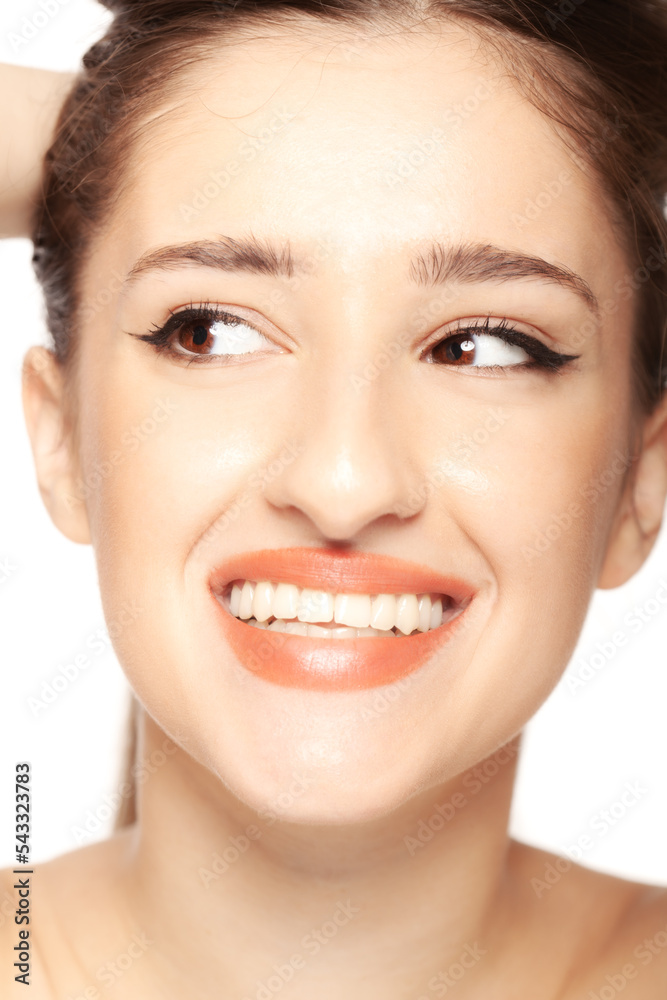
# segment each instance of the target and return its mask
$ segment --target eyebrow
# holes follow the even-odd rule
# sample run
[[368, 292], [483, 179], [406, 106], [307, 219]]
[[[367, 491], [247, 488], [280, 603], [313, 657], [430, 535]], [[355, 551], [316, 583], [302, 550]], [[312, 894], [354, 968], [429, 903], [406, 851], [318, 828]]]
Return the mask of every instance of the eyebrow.
[[[551, 263], [540, 257], [506, 249], [489, 244], [460, 244], [452, 247], [434, 239], [410, 259], [408, 278], [417, 285], [431, 288], [445, 285], [453, 281], [469, 284], [527, 279], [536, 279], [557, 284], [575, 293], [595, 314], [599, 314], [599, 303], [588, 283], [579, 275], [565, 267]], [[124, 285], [129, 285], [145, 273], [175, 270], [187, 265], [204, 266], [230, 272], [242, 271], [276, 277], [292, 277], [297, 270], [312, 274], [312, 266], [306, 266], [307, 257], [294, 256], [288, 241], [278, 244], [252, 236], [245, 238], [221, 236], [216, 239], [164, 246], [150, 251], [140, 257], [128, 273]]]
[[488, 244], [471, 244], [449, 247], [435, 240], [429, 244], [425, 253], [419, 252], [412, 260], [410, 266], [410, 276], [417, 284], [432, 287], [455, 281], [464, 283], [503, 282], [515, 279], [537, 279], [557, 284], [573, 292], [580, 297], [589, 309], [599, 316], [599, 303], [589, 284], [580, 276], [568, 268], [551, 263], [540, 257], [509, 250]]

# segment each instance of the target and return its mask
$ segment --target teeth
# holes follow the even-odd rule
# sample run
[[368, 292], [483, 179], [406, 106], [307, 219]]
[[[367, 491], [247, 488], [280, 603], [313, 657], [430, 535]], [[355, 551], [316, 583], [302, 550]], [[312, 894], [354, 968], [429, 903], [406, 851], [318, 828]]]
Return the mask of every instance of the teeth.
[[337, 623], [351, 627], [364, 628], [369, 627], [371, 618], [371, 596], [359, 594], [339, 594], [335, 596], [334, 619]]
[[400, 595], [397, 605], [396, 625], [403, 634], [408, 634], [419, 625], [419, 617], [418, 598], [413, 594]]
[[245, 619], [250, 618], [253, 614], [252, 610], [254, 586], [248, 580], [244, 583], [240, 594], [238, 612], [237, 611], [238, 617]]
[[389, 631], [383, 631], [371, 628], [353, 628], [349, 627], [325, 628], [315, 624], [310, 624], [303, 622], [286, 622], [280, 619], [276, 619], [269, 625], [252, 618], [246, 622], [253, 627], [311, 637], [334, 638], [356, 638], [360, 636], [387, 637], [393, 637], [396, 633]]
[[343, 620], [335, 614], [334, 605], [334, 596], [327, 592], [304, 589], [298, 599], [298, 606], [297, 617], [299, 621], [312, 623], [319, 622], [329, 622], [333, 620], [342, 624], [354, 624]]
[[433, 594], [336, 594], [281, 582], [276, 584], [266, 581], [254, 582], [246, 580], [233, 583], [229, 597], [229, 610], [236, 617], [245, 620], [251, 625], [300, 635], [347, 638], [362, 635], [374, 636], [409, 635], [416, 631], [425, 632], [438, 627], [457, 612], [451, 599], [446, 596]]
[[281, 582], [275, 587], [273, 612], [276, 618], [288, 619], [297, 617], [297, 613], [299, 600], [299, 590], [296, 586]]
[[396, 607], [397, 603], [395, 595], [378, 595], [372, 603], [370, 625], [378, 629], [388, 630], [395, 626], [396, 622]]

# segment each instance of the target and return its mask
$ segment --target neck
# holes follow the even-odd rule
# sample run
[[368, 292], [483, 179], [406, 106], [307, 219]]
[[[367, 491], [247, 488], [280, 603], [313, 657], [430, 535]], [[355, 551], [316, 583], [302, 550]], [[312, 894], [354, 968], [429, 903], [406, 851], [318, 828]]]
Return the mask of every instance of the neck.
[[390, 998], [428, 991], [426, 983], [467, 953], [469, 967], [478, 962], [505, 909], [504, 891], [510, 841], [507, 830], [520, 738], [515, 739], [464, 775], [419, 794], [388, 816], [362, 824], [330, 827], [290, 823], [270, 812], [260, 815], [236, 799], [215, 776], [174, 745], [143, 712], [139, 756], [153, 772], [139, 787], [138, 822], [129, 861], [128, 882], [136, 921], [156, 944], [154, 954], [170, 957], [170, 987], [177, 996], [221, 996], [221, 986], [237, 997], [266, 997], [289, 980], [296, 996], [367, 998], [369, 982], [377, 995]]

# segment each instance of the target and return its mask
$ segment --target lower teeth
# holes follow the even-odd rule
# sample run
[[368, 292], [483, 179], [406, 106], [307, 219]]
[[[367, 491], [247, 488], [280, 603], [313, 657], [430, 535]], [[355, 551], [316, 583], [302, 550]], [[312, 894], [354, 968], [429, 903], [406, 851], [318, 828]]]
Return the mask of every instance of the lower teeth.
[[[405, 633], [401, 632], [395, 627], [388, 631], [371, 628], [356, 628], [344, 626], [336, 626], [332, 628], [300, 622], [286, 622], [280, 619], [274, 619], [270, 622], [260, 622], [253, 618], [248, 619], [239, 619], [252, 627], [320, 638], [345, 638], [370, 637], [405, 637]], [[415, 635], [419, 630], [413, 630], [409, 635]]]

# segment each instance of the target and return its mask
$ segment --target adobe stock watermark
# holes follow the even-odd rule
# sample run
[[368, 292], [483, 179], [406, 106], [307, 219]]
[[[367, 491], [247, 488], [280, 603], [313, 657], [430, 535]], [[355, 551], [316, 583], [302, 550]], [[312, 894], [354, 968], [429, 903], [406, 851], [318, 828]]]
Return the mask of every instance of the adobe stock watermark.
[[484, 416], [478, 423], [474, 430], [457, 438], [453, 445], [453, 451], [457, 458], [466, 461], [473, 457], [474, 453], [487, 444], [493, 435], [504, 426], [509, 419], [509, 413], [501, 407], [487, 407]]
[[117, 812], [123, 800], [133, 796], [137, 788], [142, 786], [175, 754], [179, 746], [166, 737], [159, 748], [153, 750], [150, 755], [141, 757], [134, 762], [130, 770], [131, 781], [123, 781], [114, 792], [105, 794], [102, 800], [94, 810], [88, 809], [81, 823], [70, 826], [69, 832], [78, 846], [91, 840], [102, 831], [104, 826]]
[[[95, 973], [95, 979], [105, 991], [115, 987], [137, 961], [142, 958], [154, 943], [144, 931], [137, 931], [132, 936], [123, 951], [115, 955], [98, 967]], [[91, 984], [75, 995], [69, 994], [64, 1000], [99, 1000], [104, 995], [98, 986]]]
[[642, 263], [616, 281], [613, 286], [614, 298], [605, 299], [600, 306], [599, 315], [595, 318], [589, 317], [578, 327], [569, 341], [569, 346], [574, 349], [580, 348], [593, 336], [599, 332], [602, 320], [617, 313], [620, 303], [628, 301], [645, 283], [651, 279], [651, 275], [661, 269], [667, 262], [667, 249], [663, 246], [650, 248], [647, 256]]
[[59, 700], [88, 669], [96, 658], [111, 648], [111, 640], [119, 635], [143, 613], [143, 609], [131, 601], [124, 601], [118, 612], [106, 624], [95, 629], [85, 638], [83, 648], [58, 668], [50, 678], [42, 681], [38, 690], [28, 697], [26, 703], [33, 716], [37, 717], [44, 711]]
[[[538, 219], [543, 213], [551, 208], [575, 178], [575, 172], [569, 168], [564, 168], [552, 179], [543, 183], [539, 192], [531, 198], [526, 199], [525, 205], [522, 214], [512, 213], [510, 217], [512, 222], [517, 228], [521, 229]], [[626, 127], [617, 116], [614, 123], [607, 122], [598, 137], [591, 141], [590, 149], [591, 155], [599, 155], [609, 144], [617, 139], [621, 130]], [[574, 165], [583, 173], [590, 173], [590, 165], [581, 155], [573, 150], [569, 150], [568, 154]]]
[[486, 482], [483, 476], [476, 470], [466, 466], [476, 451], [483, 447], [508, 421], [510, 415], [501, 407], [488, 407], [476, 428], [460, 436], [452, 442], [451, 451], [456, 460], [450, 458], [445, 454], [436, 467], [429, 472], [419, 487], [411, 487], [405, 501], [394, 505], [391, 510], [400, 518], [410, 517], [424, 506], [424, 502], [440, 487], [453, 482], [470, 491], [477, 493], [485, 491]]
[[447, 135], [458, 129], [475, 114], [483, 103], [491, 97], [497, 85], [494, 80], [482, 80], [467, 97], [445, 109], [442, 120], [447, 129], [438, 126], [433, 127], [429, 135], [414, 140], [412, 147], [409, 151], [398, 151], [392, 158], [391, 165], [383, 172], [384, 183], [391, 188], [401, 185], [418, 174], [423, 167], [439, 153], [446, 150]]
[[456, 791], [444, 802], [436, 804], [428, 818], [419, 820], [413, 835], [407, 835], [403, 838], [405, 846], [410, 856], [414, 856], [421, 849], [434, 840], [435, 836], [445, 828], [446, 824], [456, 817], [474, 796], [478, 795], [483, 788], [498, 775], [502, 768], [516, 759], [518, 752], [518, 744], [510, 743], [497, 751], [480, 764], [473, 767], [464, 774], [461, 785], [470, 794], [466, 795], [460, 791]]
[[94, 295], [86, 299], [81, 305], [79, 310], [81, 319], [85, 322], [89, 322], [91, 320], [111, 303], [115, 294], [121, 290], [125, 279], [116, 269], [113, 269], [111, 277], [107, 284]]
[[295, 952], [289, 958], [278, 964], [274, 964], [272, 974], [265, 979], [255, 981], [255, 993], [245, 995], [241, 1000], [270, 1000], [282, 990], [286, 984], [292, 981], [297, 973], [306, 967], [309, 956], [315, 956], [337, 936], [341, 928], [346, 926], [360, 911], [359, 907], [355, 906], [350, 899], [337, 901], [336, 908], [329, 919], [323, 922], [319, 927], [313, 928], [301, 938], [300, 945], [305, 955], [301, 952]]
[[624, 964], [618, 971], [605, 975], [603, 984], [596, 990], [590, 990], [585, 1000], [613, 1000], [628, 986], [631, 981], [636, 979], [642, 971], [641, 967], [645, 967], [651, 964], [656, 957], [663, 957], [667, 949], [667, 925], [663, 925], [650, 937], [646, 937], [633, 948], [633, 956], [639, 961], [639, 966], [635, 963], [629, 962]]
[[414, 140], [411, 151], [399, 151], [393, 156], [390, 167], [384, 171], [384, 183], [391, 188], [401, 185], [419, 173], [422, 168], [440, 152], [446, 150], [446, 140], [448, 134], [458, 129], [476, 113], [482, 104], [492, 96], [497, 85], [495, 80], [482, 80], [465, 99], [445, 109], [442, 120], [447, 130], [438, 126], [433, 127], [429, 135]]
[[572, 15], [576, 12], [577, 8], [583, 4], [586, 0], [562, 0], [553, 10], [550, 6], [546, 11], [546, 18], [551, 28], [556, 29]]
[[251, 474], [247, 479], [248, 486], [213, 523], [202, 535], [202, 541], [211, 541], [224, 530], [234, 524], [243, 509], [251, 504], [256, 493], [264, 491], [269, 483], [276, 479], [305, 449], [305, 445], [292, 439], [281, 451], [279, 456], [262, 469]]
[[[476, 941], [465, 945], [458, 960], [450, 964], [448, 968], [440, 971], [428, 980], [427, 987], [430, 994], [439, 997], [448, 995], [450, 991], [457, 986], [470, 970], [476, 966], [487, 951]], [[431, 997], [422, 993], [416, 1000], [431, 1000]]]
[[624, 616], [622, 620], [623, 627], [614, 631], [610, 637], [595, 643], [595, 651], [587, 656], [578, 656], [564, 677], [570, 694], [575, 695], [589, 684], [615, 657], [619, 649], [625, 647], [632, 638], [638, 634], [659, 615], [667, 609], [667, 578], [663, 577], [659, 581], [658, 587], [653, 596], [649, 597], [641, 604], [636, 604]]
[[[313, 252], [305, 256], [302, 261], [302, 265], [298, 272], [282, 279], [283, 283], [287, 285], [292, 293], [300, 290], [308, 279], [318, 271], [318, 265], [330, 257], [335, 248], [335, 243], [328, 237], [324, 236], [319, 239]], [[267, 310], [272, 306], [281, 305], [287, 300], [287, 293], [281, 289], [276, 288], [263, 300], [262, 307]]]
[[411, 687], [414, 682], [413, 675], [409, 675], [387, 685], [383, 689], [373, 692], [370, 705], [364, 704], [359, 711], [359, 715], [362, 720], [376, 719], [383, 715], [397, 702], [401, 695]]
[[410, 151], [398, 151], [392, 158], [390, 166], [385, 169], [383, 178], [385, 184], [391, 188], [404, 184], [408, 179], [416, 175], [430, 159], [445, 149], [444, 139], [446, 134], [442, 128], [436, 126], [432, 128], [429, 135], [415, 140]]
[[622, 790], [611, 803], [596, 812], [589, 820], [586, 831], [579, 836], [576, 841], [561, 849], [566, 856], [545, 864], [540, 874], [532, 877], [529, 882], [535, 894], [539, 900], [563, 879], [565, 875], [572, 870], [573, 863], [578, 863], [586, 853], [594, 849], [635, 807], [641, 801], [650, 793], [640, 780], [627, 781]]
[[358, 393], [369, 387], [380, 375], [401, 353], [402, 349], [410, 346], [414, 337], [426, 331], [433, 322], [440, 322], [442, 317], [442, 310], [456, 301], [456, 293], [453, 287], [439, 291], [436, 295], [432, 296], [411, 314], [408, 323], [408, 330], [401, 333], [375, 355], [372, 361], [366, 363], [360, 373], [354, 373], [349, 377], [352, 385]]
[[342, 50], [344, 60], [349, 63], [362, 58], [365, 52], [372, 47], [374, 39], [373, 36], [362, 32], [357, 32], [339, 43]]
[[[622, 301], [627, 301], [651, 278], [651, 274], [661, 269], [667, 262], [667, 249], [664, 245], [650, 248], [647, 256], [639, 266], [614, 283], [613, 290], [616, 296]], [[612, 299], [604, 301], [602, 308], [603, 314], [613, 314], [618, 308], [618, 302]]]
[[533, 198], [527, 200], [522, 214], [512, 213], [511, 220], [515, 226], [520, 229], [539, 218], [543, 212], [549, 209], [572, 181], [575, 173], [568, 169], [564, 169], [559, 173], [557, 178], [544, 183], [538, 194]]
[[[227, 836], [227, 845], [219, 852], [214, 853], [208, 867], [200, 867], [197, 872], [202, 885], [207, 889], [223, 875], [247, 853], [252, 842], [259, 840], [263, 832], [257, 824], [248, 824], [240, 834]], [[315, 779], [299, 774], [294, 773], [289, 788], [282, 791], [258, 814], [264, 826], [271, 826], [315, 783]]]
[[38, 0], [32, 14], [23, 17], [21, 24], [17, 26], [15, 31], [8, 32], [7, 39], [14, 53], [18, 52], [35, 39], [50, 23], [60, 12], [62, 8], [68, 4], [70, 0]]
[[79, 477], [76, 482], [74, 493], [68, 493], [64, 498], [65, 504], [69, 510], [86, 500], [129, 456], [135, 454], [144, 442], [152, 436], [177, 409], [177, 404], [168, 399], [158, 399], [150, 414], [139, 423], [127, 430], [121, 435], [118, 447], [109, 453], [106, 459], [95, 461], [85, 478]]
[[533, 538], [532, 546], [523, 545], [520, 550], [522, 557], [528, 562], [543, 555], [556, 542], [571, 529], [576, 520], [586, 514], [589, 506], [597, 502], [618, 479], [625, 474], [626, 470], [633, 464], [634, 458], [616, 449], [612, 460], [607, 468], [599, 475], [591, 477], [578, 491], [584, 502], [574, 501], [568, 504], [567, 508], [552, 517], [548, 525]]
[[265, 150], [296, 116], [296, 112], [290, 110], [283, 106], [274, 112], [265, 125], [256, 130], [256, 134], [248, 137], [241, 143], [234, 158], [227, 160], [221, 168], [209, 172], [207, 180], [194, 191], [191, 203], [180, 203], [179, 212], [182, 219], [186, 222], [196, 218], [231, 185], [232, 181], [242, 173], [243, 165], [253, 161]]

